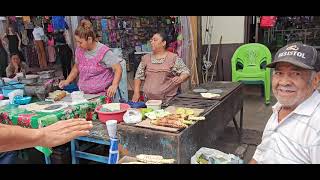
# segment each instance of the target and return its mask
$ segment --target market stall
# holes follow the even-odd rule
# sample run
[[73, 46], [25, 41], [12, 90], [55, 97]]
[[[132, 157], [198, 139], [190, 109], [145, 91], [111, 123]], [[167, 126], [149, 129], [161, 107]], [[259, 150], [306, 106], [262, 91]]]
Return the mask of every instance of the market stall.
[[[241, 136], [242, 126], [243, 105], [242, 84], [230, 82], [215, 82], [213, 83], [203, 84], [196, 88], [188, 92], [179, 95], [167, 104], [162, 104], [163, 111], [171, 113], [158, 118], [153, 119], [147, 113], [145, 114], [148, 118], [137, 123], [129, 124], [122, 122], [118, 124], [119, 152], [121, 156], [134, 156], [142, 154], [147, 155], [160, 155], [167, 159], [174, 160], [174, 163], [190, 163], [191, 156], [202, 147], [214, 147], [214, 142], [223, 132], [223, 130], [232, 119], [240, 136]], [[61, 120], [80, 117], [81, 118], [92, 119], [94, 127], [87, 138], [94, 139], [92, 140], [109, 142], [109, 137], [106, 130], [106, 125], [98, 120], [97, 114], [93, 113], [94, 109], [99, 105], [104, 104], [105, 100], [103, 96], [98, 97], [88, 96], [89, 102], [74, 104], [70, 103], [70, 97], [67, 96], [62, 98], [58, 95], [62, 92], [60, 90], [53, 94], [60, 97], [58, 101], [49, 103], [51, 101], [41, 101], [18, 107], [14, 105], [7, 106], [0, 109], [0, 122], [6, 124], [17, 125], [29, 128], [37, 128], [49, 125]], [[51, 149], [40, 147], [35, 147], [49, 157], [52, 153]], [[240, 126], [239, 128], [234, 116], [240, 111]], [[201, 94], [205, 92], [216, 95], [209, 98], [203, 98]], [[57, 107], [62, 102], [70, 105]], [[170, 118], [176, 123], [169, 123]], [[179, 125], [178, 121], [183, 123]]]
[[83, 16], [78, 19], [87, 19], [91, 21], [97, 34], [98, 38], [100, 42], [107, 45], [112, 48], [118, 48], [122, 49], [123, 57], [127, 63], [127, 70], [135, 70], [139, 64], [141, 56], [147, 53], [151, 52], [151, 46], [149, 41], [153, 34], [160, 30], [168, 34], [169, 39], [172, 39], [172, 42], [169, 46], [170, 51], [177, 53], [179, 56], [182, 52], [181, 45], [177, 41], [182, 35], [181, 24], [179, 16]]
[[260, 42], [266, 45], [270, 48], [272, 52], [276, 52], [280, 48], [291, 42], [301, 42], [313, 46], [318, 50], [320, 47], [320, 40], [319, 36], [320, 26], [320, 21], [319, 16], [260, 16], [260, 27], [259, 31], [261, 31], [262, 38], [259, 38], [259, 42]]
[[[215, 83], [202, 84], [199, 89], [220, 90], [220, 96], [205, 99], [200, 95], [199, 91], [192, 91], [179, 95], [167, 104], [165, 108], [169, 111], [168, 108], [187, 108], [192, 109], [194, 113], [199, 111], [199, 115], [205, 117], [205, 120], [199, 120], [183, 128], [176, 128], [159, 126], [148, 122], [148, 119], [137, 124], [127, 124], [123, 123], [119, 124], [119, 130], [118, 134], [119, 140], [119, 151], [122, 156], [131, 156], [133, 157], [139, 154], [156, 155], [161, 155], [165, 158], [175, 159], [175, 163], [190, 163], [190, 159], [194, 154], [198, 150], [202, 147], [214, 147], [214, 141], [223, 133], [224, 129], [232, 119], [235, 124], [235, 126], [241, 138], [243, 115], [243, 104], [242, 83], [223, 82], [213, 82]], [[235, 119], [235, 115], [240, 111], [240, 128]]]
[[[26, 105], [21, 105], [19, 106], [15, 104], [8, 105], [0, 108], [0, 123], [11, 125], [16, 125], [27, 128], [38, 128], [47, 126], [52, 124], [58, 121], [63, 120], [75, 118], [83, 118], [89, 120], [96, 120], [97, 116], [94, 112], [95, 107], [105, 102], [103, 96], [96, 97], [98, 96], [87, 95], [86, 98], [88, 102], [74, 104], [74, 105], [70, 103], [70, 98], [66, 97], [59, 101], [37, 101], [33, 103]], [[51, 149], [52, 148], [40, 147], [34, 147], [38, 150], [44, 154], [46, 159], [46, 163], [50, 163], [50, 155], [55, 152], [55, 148]], [[63, 153], [61, 156], [65, 156]]]
[[[64, 34], [66, 43], [72, 48], [71, 35], [69, 32], [69, 25], [65, 19], [65, 16], [7, 16], [7, 25], [13, 28], [16, 33], [17, 33], [21, 40], [21, 48], [19, 53], [23, 61], [25, 61], [31, 67], [36, 67], [40, 65], [38, 60], [43, 56], [39, 53], [44, 53], [45, 61], [48, 62], [50, 69], [56, 62], [60, 63], [64, 63], [56, 50], [57, 45], [62, 41], [58, 37], [59, 33]], [[43, 49], [38, 47], [34, 40], [40, 37], [34, 37], [38, 33], [43, 34], [41, 38]], [[7, 44], [13, 43], [8, 39], [5, 39]]]

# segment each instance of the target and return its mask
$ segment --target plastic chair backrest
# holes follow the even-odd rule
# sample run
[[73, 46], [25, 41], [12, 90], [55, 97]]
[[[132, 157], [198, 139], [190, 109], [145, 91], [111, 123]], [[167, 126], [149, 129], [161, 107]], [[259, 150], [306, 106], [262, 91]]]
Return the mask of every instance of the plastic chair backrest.
[[265, 71], [265, 68], [261, 68], [262, 64], [267, 64], [271, 63], [271, 53], [268, 48], [264, 45], [257, 43], [249, 43], [251, 44], [246, 44], [239, 47], [235, 52], [232, 58], [232, 71], [236, 71], [236, 69], [237, 63], [241, 63], [243, 67], [242, 72], [242, 73], [251, 74], [259, 73], [260, 72]]

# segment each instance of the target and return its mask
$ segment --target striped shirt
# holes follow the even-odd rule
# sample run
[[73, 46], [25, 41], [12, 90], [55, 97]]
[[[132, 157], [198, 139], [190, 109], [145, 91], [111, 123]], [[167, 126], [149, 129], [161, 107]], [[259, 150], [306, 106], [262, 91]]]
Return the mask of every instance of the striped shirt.
[[262, 142], [257, 148], [253, 157], [258, 163], [267, 164], [320, 164], [320, 95], [318, 91], [315, 91], [312, 95], [302, 103], [292, 112], [288, 115], [278, 124], [278, 113], [282, 106], [278, 103], [272, 107], [273, 113], [268, 121], [262, 136]]

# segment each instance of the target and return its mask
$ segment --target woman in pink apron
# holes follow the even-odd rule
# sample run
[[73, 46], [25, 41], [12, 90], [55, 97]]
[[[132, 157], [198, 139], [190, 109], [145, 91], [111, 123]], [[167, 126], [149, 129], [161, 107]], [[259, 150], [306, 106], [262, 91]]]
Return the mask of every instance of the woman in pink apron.
[[107, 96], [112, 97], [114, 96], [118, 87], [121, 78], [122, 70], [120, 63], [121, 59], [114, 55], [108, 47], [95, 40], [97, 39], [93, 29], [91, 22], [87, 20], [82, 20], [75, 32], [75, 38], [78, 46], [75, 52], [75, 60], [76, 62], [66, 80], [60, 82], [58, 87], [62, 88], [74, 81], [79, 75], [78, 88], [86, 94], [96, 94], [105, 95], [107, 89]]
[[176, 95], [181, 84], [189, 78], [190, 74], [190, 70], [187, 68], [182, 59], [177, 56], [177, 54], [167, 51], [167, 45], [170, 43], [165, 33], [160, 32], [153, 35], [151, 41], [152, 53], [147, 55], [143, 56], [139, 66], [136, 73], [134, 83], [134, 94], [132, 100], [134, 102], [138, 101], [140, 96], [140, 90], [141, 82], [144, 81], [144, 85], [143, 90], [145, 97], [149, 100], [162, 100], [167, 103], [170, 100]]

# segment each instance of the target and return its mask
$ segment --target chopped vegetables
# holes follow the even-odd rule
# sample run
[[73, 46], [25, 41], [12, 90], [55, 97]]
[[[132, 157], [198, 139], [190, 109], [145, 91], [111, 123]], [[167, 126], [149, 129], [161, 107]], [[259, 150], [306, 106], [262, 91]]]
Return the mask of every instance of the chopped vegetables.
[[145, 113], [145, 114], [149, 119], [154, 120], [158, 118], [164, 117], [171, 114], [170, 112], [164, 111], [162, 108], [161, 110], [151, 111], [153, 112]]

